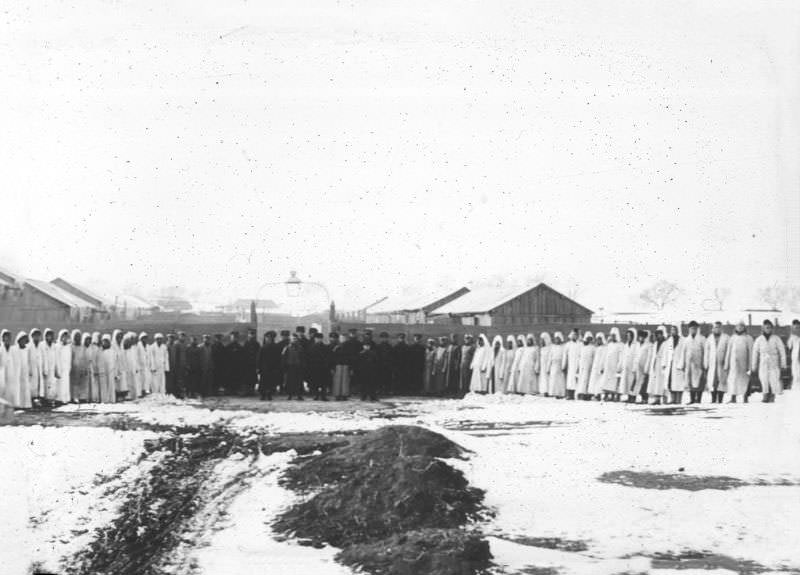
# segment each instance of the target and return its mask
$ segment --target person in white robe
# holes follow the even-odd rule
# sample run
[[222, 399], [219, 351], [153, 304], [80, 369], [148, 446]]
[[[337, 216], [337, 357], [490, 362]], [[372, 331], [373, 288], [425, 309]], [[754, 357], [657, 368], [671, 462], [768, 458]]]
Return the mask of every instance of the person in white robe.
[[792, 389], [796, 389], [800, 388], [800, 319], [794, 319], [792, 322], [791, 333], [788, 339], [788, 346], [790, 358], [790, 365], [792, 380]]
[[548, 377], [548, 387], [550, 395], [559, 399], [563, 399], [566, 394], [566, 376], [565, 376], [567, 364], [566, 350], [564, 344], [564, 338], [562, 332], [555, 332], [552, 345], [550, 347]]
[[594, 398], [600, 400], [602, 396], [604, 380], [604, 372], [606, 361], [606, 340], [605, 336], [602, 332], [598, 332], [594, 340], [595, 346], [595, 350], [590, 377], [589, 388], [589, 394]]
[[42, 363], [42, 374], [44, 391], [43, 398], [49, 403], [53, 403], [57, 401], [58, 389], [58, 384], [55, 371], [56, 369], [57, 353], [55, 335], [52, 329], [46, 328], [44, 331], [44, 340], [41, 345]]
[[643, 403], [648, 404], [648, 386], [650, 370], [651, 355], [653, 348], [653, 344], [650, 340], [650, 332], [646, 330], [641, 330], [637, 332], [637, 338], [636, 351], [634, 357], [634, 371], [635, 379], [631, 391], [632, 403], [635, 403], [637, 397], [641, 396]]
[[712, 328], [712, 332], [705, 342], [705, 348], [703, 356], [703, 366], [705, 370], [706, 387], [711, 396], [711, 403], [722, 403], [724, 395], [727, 390], [727, 372], [725, 364], [730, 337], [722, 331], [722, 322], [716, 321]]
[[667, 389], [670, 393], [670, 404], [682, 404], [683, 400], [683, 395], [686, 385], [686, 348], [684, 339], [681, 335], [678, 326], [672, 325], [670, 328], [670, 334], [665, 343], [666, 347], [663, 358], [664, 362], [664, 367], [667, 371]]
[[16, 385], [13, 374], [14, 366], [11, 354], [11, 331], [4, 329], [0, 333], [0, 399], [2, 399], [12, 406], [16, 404]]
[[568, 335], [568, 340], [565, 345], [566, 371], [566, 396], [568, 400], [574, 400], [577, 386], [578, 369], [581, 344], [579, 342], [579, 333], [577, 329], [572, 329]]
[[492, 340], [490, 355], [491, 359], [490, 360], [489, 393], [496, 394], [498, 377], [497, 370], [497, 365], [498, 359], [503, 349], [503, 340], [500, 335], [496, 335]]
[[508, 387], [516, 346], [516, 340], [514, 336], [507, 336], [504, 347], [500, 350], [495, 359], [495, 394], [504, 394], [508, 392]]
[[621, 370], [623, 346], [620, 340], [620, 333], [618, 328], [614, 327], [609, 332], [608, 342], [605, 347], [605, 364], [603, 367], [603, 381], [602, 385], [603, 397], [604, 401], [618, 401], [620, 396], [618, 392], [619, 384], [619, 377]]
[[72, 345], [70, 341], [68, 330], [64, 329], [59, 331], [58, 338], [55, 348], [54, 374], [56, 382], [56, 390], [54, 399], [58, 403], [63, 404], [68, 403], [71, 399], [71, 388], [72, 350]]
[[520, 369], [523, 354], [525, 347], [525, 337], [521, 335], [516, 338], [516, 346], [512, 362], [511, 371], [509, 378], [507, 393], [521, 394]]
[[471, 378], [469, 388], [470, 392], [486, 394], [489, 390], [490, 360], [492, 356], [489, 342], [485, 334], [480, 334], [477, 341], [477, 345], [470, 366], [471, 370]]
[[535, 382], [536, 376], [535, 372], [537, 355], [537, 351], [535, 338], [533, 334], [527, 334], [524, 340], [524, 344], [519, 365], [518, 380], [517, 388], [519, 393], [529, 395], [535, 394], [538, 388]]
[[164, 336], [160, 333], [155, 333], [154, 342], [149, 348], [150, 356], [150, 367], [152, 374], [152, 393], [162, 395], [166, 394], [166, 373], [169, 369], [169, 362], [167, 348], [164, 344]]
[[683, 339], [685, 348], [684, 352], [685, 360], [685, 372], [686, 384], [689, 389], [690, 397], [690, 404], [701, 403], [703, 388], [704, 374], [704, 366], [705, 338], [699, 331], [699, 324], [694, 320], [689, 322], [689, 334]]
[[117, 375], [116, 354], [112, 347], [112, 339], [110, 334], [103, 334], [101, 338], [101, 345], [96, 357], [96, 364], [97, 384], [100, 403], [116, 403], [116, 394], [115, 390], [116, 384], [115, 379]]
[[757, 373], [762, 387], [763, 401], [767, 403], [774, 402], [776, 394], [780, 395], [783, 391], [781, 379], [781, 370], [786, 368], [786, 351], [784, 343], [779, 336], [773, 333], [773, 323], [769, 320], [764, 320], [762, 327], [762, 333], [755, 341], [753, 348], [751, 364], [751, 370]]
[[736, 403], [737, 396], [741, 395], [744, 402], [748, 402], [750, 381], [752, 353], [754, 344], [753, 339], [747, 332], [744, 322], [740, 320], [735, 328], [728, 345], [724, 367], [728, 374], [727, 390], [730, 395], [729, 403]]
[[583, 336], [583, 340], [579, 350], [579, 355], [577, 373], [577, 382], [576, 393], [579, 400], [591, 400], [590, 387], [591, 375], [593, 362], [596, 349], [594, 342], [593, 333], [586, 331]]
[[149, 363], [148, 342], [148, 334], [145, 332], [141, 332], [138, 337], [137, 350], [137, 363], [139, 371], [139, 376], [140, 380], [139, 384], [142, 396], [151, 393], [151, 387], [152, 375]]
[[26, 332], [20, 330], [15, 339], [15, 345], [11, 349], [12, 360], [15, 373], [12, 378], [16, 384], [15, 401], [14, 406], [21, 408], [31, 408], [33, 404], [34, 391], [31, 384], [30, 352], [28, 348], [29, 338]]
[[93, 403], [101, 403], [101, 397], [99, 375], [99, 367], [100, 355], [102, 348], [101, 336], [100, 332], [93, 332], [91, 335], [90, 344], [87, 348], [86, 356], [88, 371], [90, 375], [89, 386], [89, 401]]
[[619, 397], [627, 396], [626, 402], [630, 403], [635, 403], [637, 394], [634, 390], [636, 375], [636, 368], [635, 359], [638, 348], [637, 333], [635, 328], [630, 328], [626, 330], [625, 342], [622, 345], [622, 350], [620, 366], [620, 373], [618, 393]]
[[128, 378], [128, 390], [127, 399], [137, 400], [142, 395], [141, 382], [141, 378], [139, 372], [138, 336], [133, 332], [128, 332], [126, 335], [127, 348], [125, 349], [126, 359], [126, 365]]
[[542, 332], [539, 337], [539, 368], [537, 372], [539, 387], [539, 393], [543, 394], [546, 398], [550, 395], [549, 384], [549, 362], [551, 342], [551, 335], [547, 332]]
[[129, 384], [127, 365], [127, 355], [124, 350], [124, 333], [118, 329], [112, 331], [111, 342], [111, 347], [116, 356], [116, 363], [117, 371], [115, 392], [117, 402], [127, 397]]
[[29, 385], [34, 398], [38, 399], [44, 397], [45, 393], [44, 358], [41, 329], [35, 328], [30, 331], [28, 346], [26, 347], [28, 358], [28, 364], [30, 372]]
[[656, 329], [655, 338], [650, 356], [651, 358], [648, 383], [648, 396], [653, 399], [653, 405], [660, 405], [665, 398], [667, 390], [667, 384], [669, 380], [669, 365], [666, 360], [668, 346], [666, 326], [660, 326]]

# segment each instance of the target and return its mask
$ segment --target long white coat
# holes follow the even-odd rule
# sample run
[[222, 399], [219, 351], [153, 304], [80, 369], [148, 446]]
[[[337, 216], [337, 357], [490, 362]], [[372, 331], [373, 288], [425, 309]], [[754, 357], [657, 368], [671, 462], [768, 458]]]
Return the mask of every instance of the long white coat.
[[619, 386], [618, 377], [621, 371], [622, 363], [623, 344], [618, 342], [610, 342], [606, 345], [605, 362], [603, 370], [603, 380], [602, 387], [603, 391], [612, 392], [617, 392]]
[[[16, 397], [16, 384], [13, 373], [14, 367], [11, 351], [11, 345], [8, 349], [0, 341], [0, 399], [3, 399], [13, 406], [15, 405]], [[2, 333], [11, 333], [6, 330], [3, 330]]]
[[34, 344], [31, 340], [27, 345], [25, 349], [28, 358], [29, 380], [28, 384], [33, 397], [40, 397], [44, 396], [45, 390], [44, 363], [44, 342], [40, 342], [38, 346]]
[[549, 355], [548, 386], [550, 395], [559, 398], [564, 397], [566, 388], [565, 371], [567, 360], [565, 346], [560, 343], [555, 343], [549, 347], [550, 351]]
[[706, 338], [698, 333], [693, 337], [690, 335], [682, 338], [684, 343], [685, 373], [686, 383], [692, 390], [697, 390], [701, 388], [704, 365], [704, 353], [706, 345]]
[[533, 344], [528, 344], [528, 339], [532, 340], [533, 336], [529, 335], [525, 342], [519, 367], [518, 392], [525, 394], [533, 394], [538, 392], [537, 380], [535, 371], [537, 366], [536, 364], [538, 357], [538, 348]]
[[636, 335], [634, 330], [628, 330], [628, 334], [633, 331], [634, 336], [632, 341], [623, 343], [622, 353], [620, 363], [620, 376], [618, 393], [623, 394], [635, 394], [633, 390], [635, 385], [636, 373], [636, 360], [639, 344], [636, 340]]
[[162, 394], [166, 394], [165, 381], [165, 372], [169, 370], [169, 363], [167, 347], [162, 344], [154, 343], [148, 346], [149, 358], [149, 365], [152, 375], [152, 393]]
[[800, 336], [793, 334], [788, 338], [788, 346], [790, 353], [790, 363], [792, 378], [792, 388], [795, 389], [800, 388]]
[[783, 389], [782, 383], [780, 379], [780, 371], [786, 367], [786, 360], [785, 347], [780, 337], [774, 334], [767, 338], [762, 334], [757, 338], [753, 347], [751, 367], [752, 371], [758, 370], [758, 376], [764, 393], [782, 394]]
[[[606, 346], [603, 338], [600, 344], [595, 346], [595, 351], [592, 364], [588, 393], [592, 395], [598, 395], [603, 391], [604, 375], [604, 371], [606, 363]], [[603, 336], [598, 335], [598, 339]]]
[[44, 389], [44, 397], [50, 400], [54, 400], [58, 399], [58, 383], [56, 375], [57, 353], [57, 343], [55, 342], [49, 345], [45, 342], [40, 343], [42, 358], [42, 373]]
[[668, 341], [665, 340], [659, 344], [658, 342], [653, 344], [650, 356], [650, 364], [648, 388], [648, 395], [656, 397], [665, 395], [667, 383], [669, 378], [668, 362], [666, 358], [668, 347]]
[[13, 404], [17, 407], [28, 408], [32, 407], [32, 399], [34, 392], [31, 386], [31, 379], [28, 348], [20, 348], [18, 344], [11, 347], [13, 368], [15, 372], [12, 378], [16, 383], [16, 388], [15, 397], [17, 403]]
[[684, 342], [684, 338], [679, 336], [676, 343], [672, 336], [668, 336], [664, 344], [665, 348], [662, 365], [668, 376], [668, 391], [681, 392], [685, 391], [686, 385], [685, 354], [686, 348]]
[[493, 359], [489, 342], [485, 334], [479, 335], [479, 344], [476, 348], [472, 360], [471, 366], [472, 374], [469, 388], [471, 392], [476, 392], [485, 393], [489, 391], [489, 378], [491, 370], [491, 359]]
[[733, 395], [743, 395], [747, 393], [749, 387], [753, 340], [749, 334], [745, 333], [740, 334], [734, 333], [730, 338], [726, 354], [725, 369], [728, 373], [728, 392]]
[[728, 392], [728, 376], [725, 364], [730, 337], [728, 334], [722, 333], [718, 336], [710, 335], [706, 338], [703, 358], [703, 362], [706, 373], [706, 386], [709, 391]]
[[596, 347], [593, 342], [580, 344], [578, 366], [578, 381], [575, 393], [583, 395], [589, 393], [590, 382], [593, 363]]
[[525, 347], [525, 343], [524, 339], [520, 338], [517, 341], [517, 346], [514, 353], [507, 389], [507, 393], [521, 393], [520, 368]]
[[575, 390], [577, 386], [578, 371], [579, 365], [580, 352], [582, 344], [576, 341], [569, 340], [565, 345], [566, 371], [566, 390]]
[[636, 343], [636, 350], [634, 359], [635, 369], [635, 381], [629, 393], [633, 395], [639, 395], [644, 387], [646, 381], [648, 380], [650, 372], [650, 366], [652, 359], [651, 355], [654, 348], [652, 343], [647, 339], [643, 342]]
[[72, 343], [62, 344], [60, 342], [54, 345], [55, 349], [55, 366], [54, 373], [56, 380], [56, 389], [55, 398], [57, 401], [65, 403], [70, 401], [71, 395], [71, 382], [70, 377], [72, 366]]

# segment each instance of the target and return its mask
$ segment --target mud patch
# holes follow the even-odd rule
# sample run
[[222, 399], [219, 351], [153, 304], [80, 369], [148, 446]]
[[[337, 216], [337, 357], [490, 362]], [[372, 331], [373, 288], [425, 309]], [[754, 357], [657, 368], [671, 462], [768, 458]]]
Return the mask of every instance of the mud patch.
[[766, 573], [784, 573], [792, 575], [800, 575], [800, 570], [783, 567], [768, 567], [757, 562], [704, 551], [684, 551], [676, 554], [668, 553], [657, 553], [650, 556], [653, 569], [674, 569], [678, 570], [699, 569], [707, 570], [724, 569], [743, 575]]
[[693, 413], [702, 413], [715, 411], [711, 408], [680, 406], [670, 406], [664, 407], [656, 406], [643, 410], [644, 414], [654, 416], [686, 415]]
[[677, 489], [692, 491], [710, 490], [729, 490], [749, 485], [748, 483], [734, 477], [722, 476], [701, 476], [689, 475], [681, 473], [673, 474], [650, 472], [626, 471], [612, 471], [601, 475], [598, 480], [605, 483], [610, 483], [639, 488], [660, 490]]
[[498, 535], [494, 534], [493, 536], [516, 544], [535, 547], [559, 550], [569, 552], [586, 552], [589, 548], [587, 542], [580, 540], [572, 540], [553, 537], [538, 537], [518, 536], [503, 534]]
[[462, 431], [469, 433], [474, 432], [499, 431], [510, 431], [537, 428], [543, 428], [565, 426], [575, 424], [571, 421], [537, 420], [518, 422], [491, 422], [481, 421], [464, 420], [460, 421], [448, 421], [443, 424], [444, 429]]

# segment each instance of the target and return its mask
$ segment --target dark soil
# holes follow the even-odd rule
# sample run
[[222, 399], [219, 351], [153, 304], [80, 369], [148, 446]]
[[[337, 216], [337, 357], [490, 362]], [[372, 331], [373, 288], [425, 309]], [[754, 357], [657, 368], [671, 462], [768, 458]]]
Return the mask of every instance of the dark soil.
[[488, 567], [489, 544], [478, 534], [459, 529], [426, 529], [392, 536], [377, 542], [351, 545], [337, 555], [337, 560], [346, 565], [379, 575], [418, 575], [434, 573], [438, 575], [461, 575], [474, 573], [478, 566]]
[[272, 437], [256, 435], [244, 436], [220, 426], [199, 429], [191, 435], [184, 436], [171, 434], [145, 442], [144, 452], [165, 451], [166, 456], [126, 497], [117, 516], [111, 524], [97, 531], [93, 542], [72, 560], [65, 573], [73, 575], [83, 574], [102, 575], [157, 575], [164, 572], [160, 565], [181, 542], [188, 522], [198, 510], [197, 494], [219, 461], [237, 453], [253, 456], [260, 452], [267, 454], [294, 449], [303, 454], [328, 450], [347, 443], [345, 436], [330, 434], [290, 434]]
[[488, 545], [480, 536], [465, 529], [468, 524], [488, 515], [482, 504], [484, 492], [469, 486], [462, 473], [437, 458], [463, 457], [464, 450], [439, 434], [422, 428], [410, 426], [389, 426], [350, 440], [346, 446], [337, 447], [319, 456], [298, 460], [297, 465], [286, 472], [283, 479], [284, 485], [302, 492], [316, 491], [314, 495], [284, 512], [273, 524], [275, 531], [304, 539], [313, 544], [327, 544], [342, 548], [339, 558], [345, 564], [358, 564], [371, 573], [391, 575], [469, 575], [487, 568], [491, 557]]
[[624, 471], [614, 471], [602, 474], [597, 480], [607, 483], [613, 483], [638, 488], [664, 490], [669, 489], [679, 489], [691, 491], [697, 491], [709, 489], [716, 490], [728, 490], [745, 486], [749, 483], [733, 477], [723, 476], [701, 476], [689, 475], [681, 473], [673, 474], [650, 472]]
[[534, 537], [522, 536], [500, 535], [494, 535], [498, 538], [522, 545], [572, 552], [583, 552], [589, 549], [587, 542], [580, 540], [572, 540], [553, 537]]
[[651, 407], [643, 410], [646, 415], [658, 416], [681, 415], [685, 415], [698, 412], [710, 412], [714, 410], [711, 408], [679, 406], [672, 406], [662, 407], [659, 406], [655, 407]]
[[515, 430], [522, 429], [571, 425], [573, 422], [546, 420], [538, 420], [519, 422], [491, 422], [463, 420], [461, 421], [453, 421], [445, 423], [444, 426], [447, 429], [469, 432], [490, 431]]
[[651, 556], [653, 569], [675, 569], [679, 570], [690, 569], [702, 569], [706, 570], [725, 569], [743, 575], [748, 575], [769, 572], [787, 573], [793, 575], [800, 575], [800, 571], [795, 569], [767, 567], [755, 561], [738, 559], [729, 556], [703, 551], [685, 551], [677, 554], [667, 553], [657, 553]]

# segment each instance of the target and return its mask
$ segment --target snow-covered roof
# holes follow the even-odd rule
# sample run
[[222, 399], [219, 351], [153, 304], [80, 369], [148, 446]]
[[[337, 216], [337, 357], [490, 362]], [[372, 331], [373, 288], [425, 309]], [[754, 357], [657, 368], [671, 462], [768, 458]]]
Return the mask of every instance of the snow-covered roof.
[[64, 304], [72, 308], [96, 308], [96, 306], [90, 302], [70, 293], [63, 289], [49, 282], [31, 279], [26, 279], [25, 284]]
[[124, 294], [116, 297], [116, 304], [118, 308], [124, 306], [128, 308], [139, 309], [151, 309], [158, 308], [157, 305], [137, 296], [129, 294]]
[[452, 297], [456, 294], [465, 290], [469, 291], [465, 286], [454, 290], [430, 290], [422, 293], [406, 294], [400, 294], [388, 297], [373, 308], [369, 310], [371, 314], [388, 314], [392, 313], [422, 310], [441, 301]]
[[[447, 314], [478, 314], [487, 313], [535, 289], [544, 288], [559, 293], [542, 282], [534, 286], [521, 287], [517, 286], [511, 287], [507, 286], [475, 288], [464, 295], [430, 312], [432, 314], [442, 315]], [[590, 312], [588, 308], [560, 294], [565, 298]]]
[[57, 277], [49, 282], [66, 291], [70, 291], [63, 286], [70, 286], [72, 290], [80, 292], [77, 296], [91, 300], [95, 300], [101, 304], [107, 306], [113, 303], [109, 301], [104, 297], [88, 289], [83, 286], [72, 281], [69, 281], [61, 277]]

